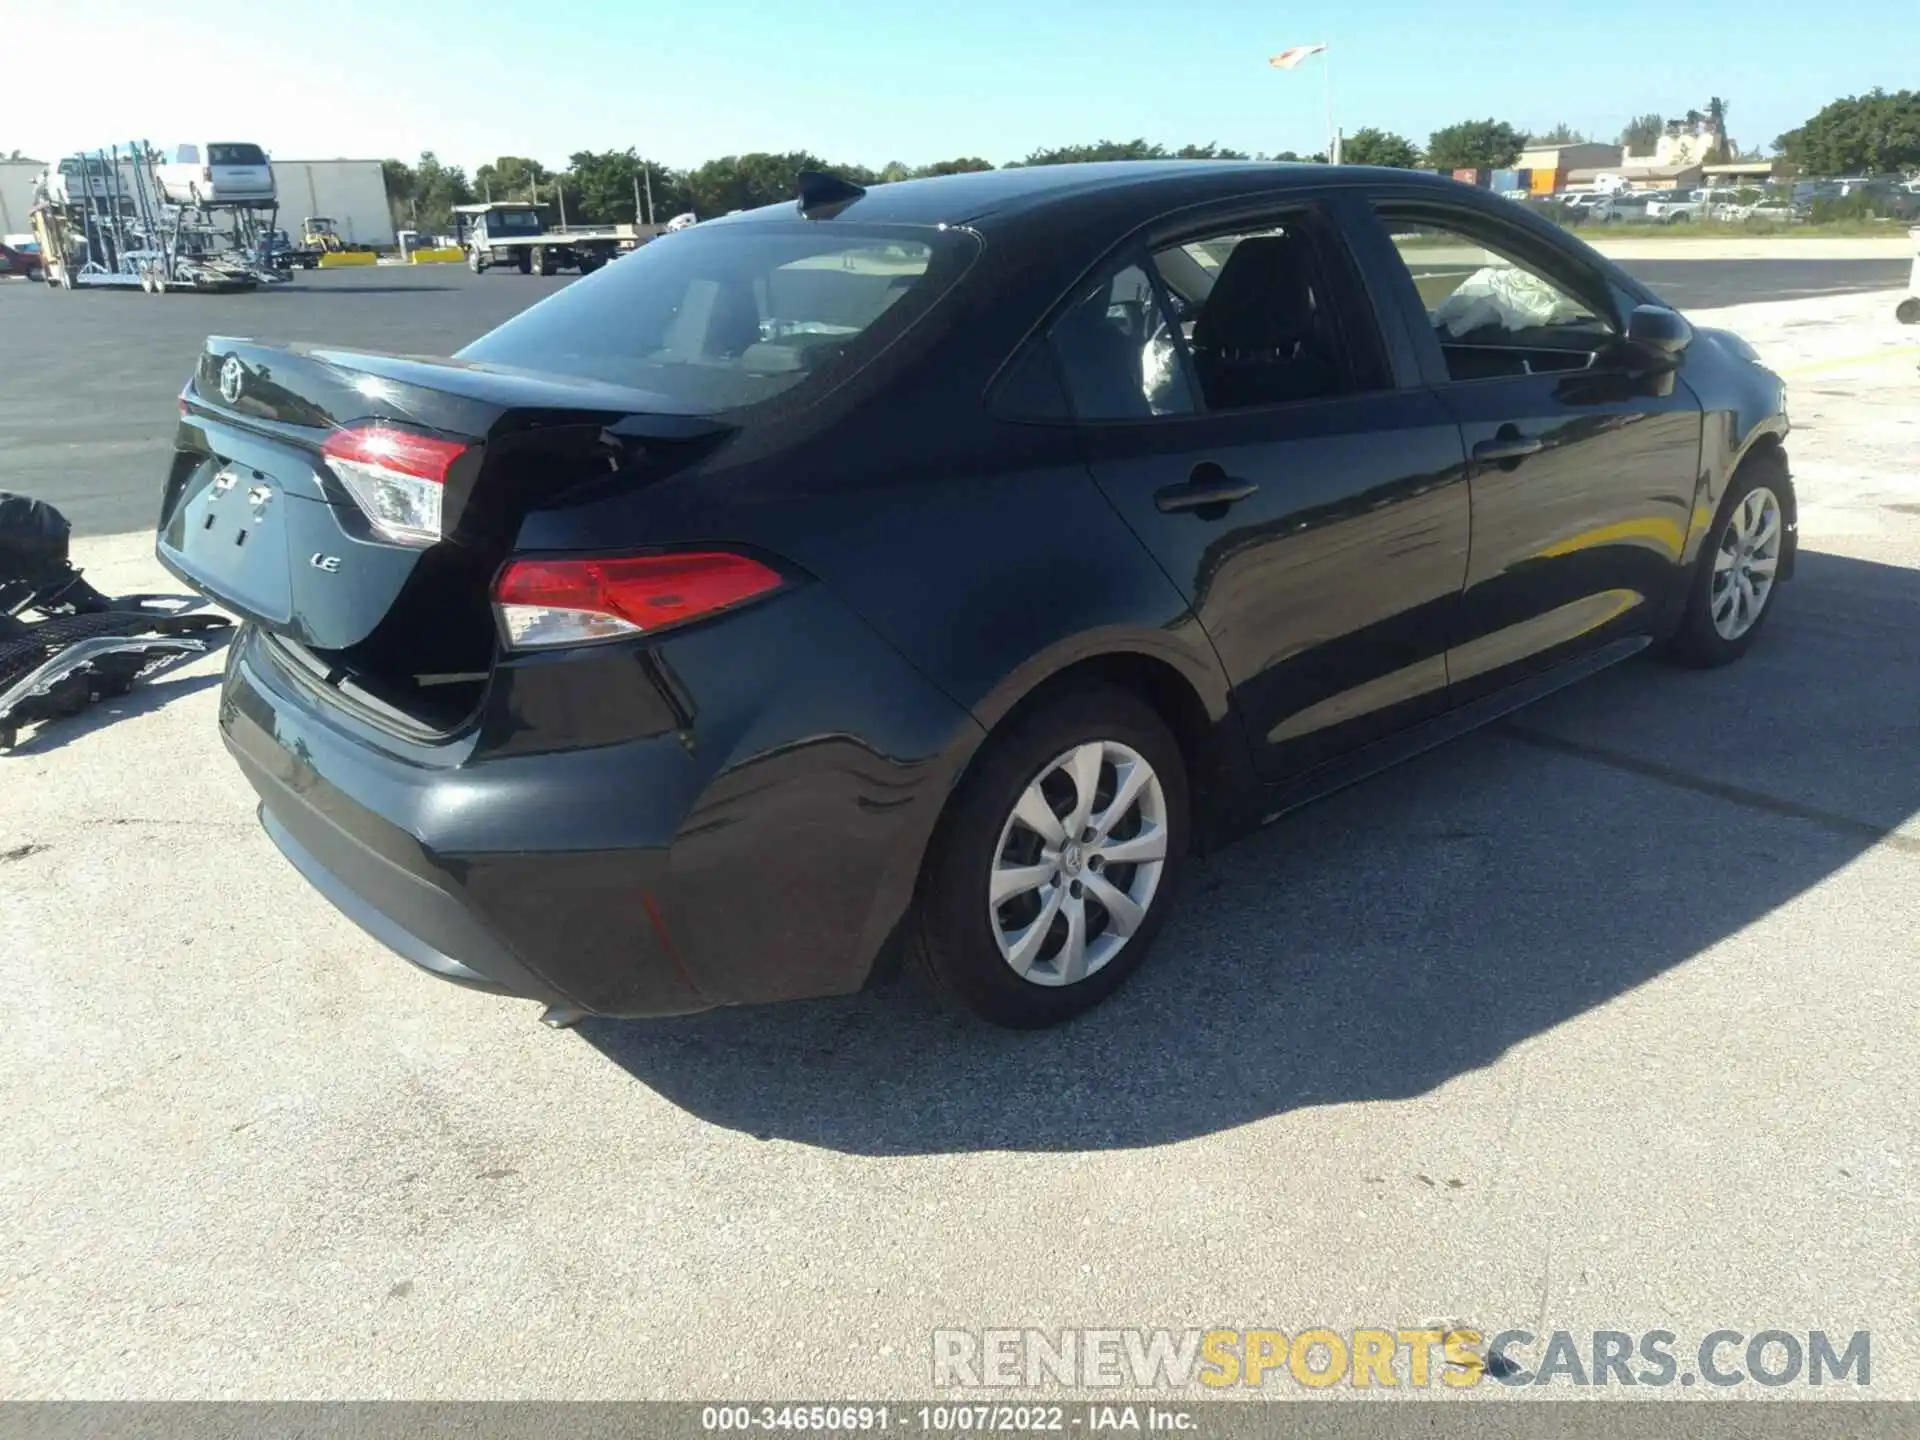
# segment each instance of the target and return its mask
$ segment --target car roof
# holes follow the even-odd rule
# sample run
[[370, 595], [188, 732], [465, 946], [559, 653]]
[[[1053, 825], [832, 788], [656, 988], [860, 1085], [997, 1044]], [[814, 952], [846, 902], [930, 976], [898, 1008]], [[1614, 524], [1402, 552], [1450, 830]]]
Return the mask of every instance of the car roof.
[[[1433, 173], [1372, 167], [1286, 162], [1169, 160], [1165, 161], [1120, 161], [1014, 167], [879, 184], [822, 218], [882, 224], [921, 225], [981, 225], [1053, 211], [1106, 206], [1125, 196], [1144, 204], [1167, 207], [1337, 183], [1391, 180], [1403, 183], [1428, 184], [1445, 193], [1458, 193], [1460, 183]], [[793, 202], [784, 202], [706, 223], [749, 223], [793, 218]]]

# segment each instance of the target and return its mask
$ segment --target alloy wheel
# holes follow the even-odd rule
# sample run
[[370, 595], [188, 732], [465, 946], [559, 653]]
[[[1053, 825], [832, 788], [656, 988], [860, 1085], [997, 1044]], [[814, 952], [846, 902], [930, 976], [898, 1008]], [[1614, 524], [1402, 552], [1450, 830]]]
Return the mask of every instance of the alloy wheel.
[[1717, 542], [1710, 596], [1710, 615], [1716, 631], [1726, 641], [1738, 640], [1752, 628], [1765, 608], [1775, 582], [1783, 531], [1779, 501], [1771, 489], [1757, 485], [1735, 505]]
[[1109, 964], [1143, 923], [1159, 889], [1168, 851], [1167, 799], [1160, 779], [1143, 756], [1122, 743], [1096, 740], [1082, 743], [1057, 756], [1029, 782], [1002, 828], [988, 879], [988, 915], [1001, 955], [1021, 978], [1045, 986], [1074, 985]]

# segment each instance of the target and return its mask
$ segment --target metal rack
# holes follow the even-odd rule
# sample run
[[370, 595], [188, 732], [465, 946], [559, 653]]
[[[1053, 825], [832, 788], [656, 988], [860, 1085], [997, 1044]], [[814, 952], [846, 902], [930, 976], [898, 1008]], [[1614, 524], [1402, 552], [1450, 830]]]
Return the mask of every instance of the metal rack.
[[67, 290], [84, 288], [139, 289], [153, 295], [172, 291], [231, 292], [290, 282], [291, 272], [275, 265], [269, 248], [278, 206], [228, 206], [205, 208], [168, 203], [155, 170], [155, 152], [143, 142], [78, 154], [79, 172], [69, 177], [64, 199], [44, 193], [32, 212], [33, 229], [40, 243], [46, 282]]

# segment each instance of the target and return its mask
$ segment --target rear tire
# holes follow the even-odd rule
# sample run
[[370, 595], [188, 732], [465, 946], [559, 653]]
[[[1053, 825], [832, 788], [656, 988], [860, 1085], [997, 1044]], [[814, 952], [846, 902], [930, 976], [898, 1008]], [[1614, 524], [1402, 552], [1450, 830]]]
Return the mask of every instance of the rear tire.
[[[1796, 509], [1786, 452], [1772, 446], [1748, 458], [1737, 471], [1694, 566], [1685, 614], [1667, 649], [1674, 660], [1693, 668], [1716, 668], [1743, 657], [1777, 605], [1781, 567], [1790, 562], [1794, 538], [1789, 526]], [[1769, 547], [1764, 539], [1770, 514], [1778, 539]], [[1757, 577], [1766, 581], [1763, 589], [1752, 584]]]
[[[1070, 1020], [1107, 998], [1143, 963], [1175, 894], [1189, 836], [1189, 786], [1180, 747], [1156, 712], [1134, 693], [1105, 684], [1089, 684], [1059, 694], [993, 737], [949, 806], [922, 872], [909, 932], [909, 948], [930, 980], [985, 1020], [1010, 1028], [1040, 1028]], [[1070, 836], [1061, 823], [1078, 815], [1082, 833]], [[1117, 808], [1116, 793], [1123, 784], [1132, 788]], [[1041, 833], [1058, 827], [1054, 843]]]
[[530, 252], [527, 248], [522, 247], [515, 251], [515, 263], [519, 272], [524, 275], [530, 273], [532, 268], [532, 258]]

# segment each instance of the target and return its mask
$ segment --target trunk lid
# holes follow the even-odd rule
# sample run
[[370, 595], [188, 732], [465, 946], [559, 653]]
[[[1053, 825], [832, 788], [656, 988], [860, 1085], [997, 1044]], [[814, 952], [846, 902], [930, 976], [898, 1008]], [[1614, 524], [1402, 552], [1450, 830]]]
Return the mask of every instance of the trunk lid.
[[[357, 687], [426, 729], [449, 729], [475, 707], [496, 654], [489, 585], [528, 511], [561, 502], [580, 485], [622, 475], [639, 484], [693, 462], [728, 432], [711, 419], [677, 412], [659, 397], [625, 387], [477, 364], [302, 346], [276, 346], [210, 337], [181, 402], [182, 417], [158, 527], [157, 554], [176, 574], [223, 607], [267, 631], [306, 668]], [[330, 437], [369, 426], [397, 429], [461, 451], [445, 471], [437, 541], [402, 543], [383, 533], [323, 452]]]

